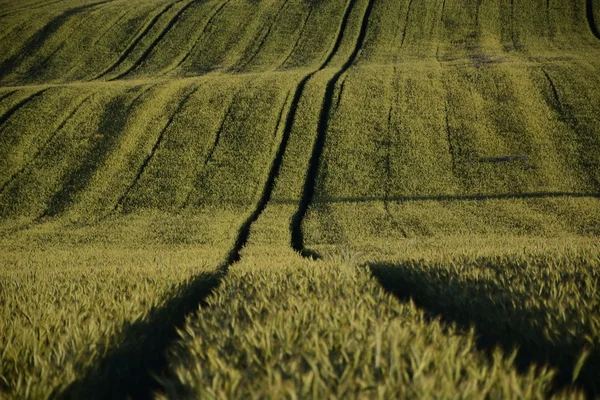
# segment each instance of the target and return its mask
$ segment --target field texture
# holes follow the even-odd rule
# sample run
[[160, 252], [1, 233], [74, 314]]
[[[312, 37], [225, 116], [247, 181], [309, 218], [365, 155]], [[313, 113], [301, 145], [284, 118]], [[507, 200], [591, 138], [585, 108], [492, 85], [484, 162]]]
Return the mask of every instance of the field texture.
[[598, 0], [49, 0], [0, 0], [0, 399], [89, 398], [597, 398], [600, 394], [600, 8]]

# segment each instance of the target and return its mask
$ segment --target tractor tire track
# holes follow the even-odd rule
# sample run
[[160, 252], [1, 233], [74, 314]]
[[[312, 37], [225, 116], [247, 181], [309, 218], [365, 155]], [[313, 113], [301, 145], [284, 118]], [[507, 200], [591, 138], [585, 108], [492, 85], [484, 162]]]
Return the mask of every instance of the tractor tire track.
[[[119, 346], [110, 350], [88, 373], [83, 379], [72, 384], [56, 397], [60, 399], [88, 398], [91, 392], [97, 394], [98, 388], [103, 388], [101, 398], [130, 398], [139, 399], [152, 398], [161, 387], [156, 377], [165, 375], [168, 364], [166, 357], [167, 349], [179, 338], [178, 329], [182, 329], [186, 321], [186, 317], [197, 310], [200, 305], [204, 305], [206, 298], [212, 294], [226, 277], [230, 267], [241, 259], [240, 252], [247, 243], [252, 225], [266, 208], [271, 196], [287, 144], [287, 136], [283, 133], [260, 198], [254, 210], [241, 225], [237, 232], [234, 244], [224, 260], [213, 273], [202, 273], [195, 276], [168, 295], [168, 300], [164, 306], [152, 309], [149, 315], [124, 330]], [[279, 115], [279, 119], [275, 128], [275, 136], [280, 129], [284, 112], [287, 107], [288, 94]]]
[[[554, 101], [550, 105], [558, 114], [561, 121], [571, 128], [577, 137], [579, 146], [578, 147], [579, 156], [577, 163], [581, 171], [589, 171], [592, 169], [585, 160], [583, 152], [587, 143], [579, 143], [580, 140], [588, 141], [595, 139], [586, 132], [582, 134], [581, 130], [585, 128], [578, 119], [576, 115], [572, 112], [569, 106], [564, 104], [561, 100], [556, 86], [552, 78], [544, 68], [540, 68], [544, 75], [551, 89]], [[592, 185], [596, 188], [600, 188], [600, 182], [593, 172], [588, 172], [588, 177]]]
[[1, 102], [7, 98], [11, 96], [18, 91], [16, 90], [10, 90], [5, 93], [0, 95], [0, 102]]
[[196, 47], [207, 31], [209, 26], [211, 26], [216, 18], [217, 18], [225, 7], [229, 4], [231, 0], [225, 0], [221, 5], [217, 7], [215, 11], [209, 18], [207, 22], [204, 26], [202, 31], [198, 37], [194, 41], [193, 45], [189, 49], [181, 60], [173, 67], [163, 72], [163, 75], [167, 74], [172, 71], [178, 68], [187, 61]]
[[[43, 74], [49, 67], [50, 60], [64, 48], [66, 44], [70, 42], [72, 37], [76, 34], [82, 33], [79, 31], [80, 27], [86, 23], [93, 15], [93, 14], [99, 10], [93, 10], [82, 18], [72, 27], [70, 32], [65, 39], [61, 40], [61, 43], [47, 56], [41, 61], [36, 61], [27, 71], [24, 75], [26, 80], [30, 81]], [[102, 4], [106, 6], [106, 3]], [[37, 80], [40, 81], [39, 77]]]
[[347, 74], [342, 80], [337, 98], [336, 103], [334, 107], [334, 111], [336, 111], [339, 109], [342, 98], [345, 88], [346, 81], [347, 79]]
[[[0, 18], [3, 18], [7, 16], [23, 12], [29, 12], [29, 11], [37, 9], [42, 8], [65, 1], [66, 0], [56, 0], [58, 1], [48, 2], [42, 1], [18, 8], [19, 9], [13, 9], [5, 13], [0, 15]], [[38, 4], [42, 4], [43, 5], [38, 5]]]
[[600, 21], [595, 21], [593, 6], [593, 0], [586, 0], [586, 16], [589, 26], [590, 29], [592, 33], [596, 38], [596, 39], [600, 40], [600, 32], [598, 27], [597, 22], [600, 22]]
[[97, 6], [111, 1], [109, 0], [100, 1], [73, 8], [67, 10], [55, 17], [47, 24], [26, 41], [17, 53], [0, 63], [0, 80], [5, 78], [9, 74], [20, 64], [43, 46], [45, 42], [65, 24], [71, 17]]
[[[390, 221], [392, 228], [400, 232], [404, 238], [408, 237], [406, 230], [396, 220], [390, 208], [390, 203], [389, 199], [391, 195], [390, 190], [392, 178], [391, 163], [391, 151], [392, 141], [390, 133], [392, 130], [393, 103], [389, 108], [387, 122], [387, 128], [386, 133], [387, 137], [385, 141], [386, 149], [386, 154], [384, 162], [384, 166], [386, 179], [383, 205], [384, 205], [384, 210]], [[396, 67], [394, 67], [394, 76], [396, 76]], [[395, 103], [397, 104], [397, 98]]]
[[113, 71], [120, 65], [121, 65], [139, 43], [156, 24], [161, 17], [173, 7], [182, 0], [179, 0], [162, 8], [141, 31], [135, 38], [127, 47], [121, 54], [118, 59], [104, 70], [90, 80], [100, 79]]
[[413, 0], [409, 0], [409, 4], [408, 5], [407, 10], [404, 27], [401, 42], [400, 47], [401, 49], [404, 45], [405, 40], [407, 31], [408, 29], [408, 23], [412, 6], [413, 2]]
[[100, 132], [110, 132], [104, 135], [103, 139], [90, 150], [89, 155], [84, 157], [84, 162], [77, 168], [72, 170], [59, 191], [53, 195], [45, 210], [36, 220], [37, 222], [46, 217], [54, 217], [63, 214], [74, 202], [78, 194], [82, 192], [89, 184], [94, 174], [101, 165], [105, 163], [111, 151], [115, 146], [120, 136], [123, 132], [126, 126], [129, 114], [136, 105], [139, 99], [155, 86], [151, 85], [144, 89], [129, 102], [123, 102], [122, 99], [114, 99], [107, 107], [103, 119], [102, 125], [99, 129]]
[[171, 125], [177, 115], [182, 109], [190, 97], [200, 89], [197, 87], [184, 97], [180, 102], [176, 110], [169, 118], [166, 124], [160, 133], [150, 152], [144, 160], [132, 182], [128, 186], [122, 195], [121, 195], [113, 208], [113, 212], [117, 211], [121, 208], [127, 197], [139, 181], [153, 158], [156, 152], [162, 143], [168, 129]]
[[159, 43], [176, 24], [183, 13], [189, 9], [192, 5], [196, 4], [196, 0], [190, 0], [187, 4], [178, 11], [171, 19], [165, 28], [161, 32], [158, 36], [150, 45], [144, 52], [136, 62], [124, 72], [118, 75], [117, 77], [110, 79], [111, 81], [120, 79], [130, 73], [141, 65], [149, 56]]
[[563, 118], [565, 117], [564, 112], [564, 110], [561, 102], [559, 96], [557, 88], [554, 82], [550, 76], [544, 68], [540, 68], [545, 77], [551, 89], [554, 101], [555, 104], [553, 105], [555, 109]]
[[[23, 107], [35, 99], [39, 97], [49, 89], [42, 89], [32, 94], [26, 98], [22, 100], [9, 109], [2, 115], [0, 117], [0, 135], [4, 131], [5, 127], [4, 128], [4, 123]], [[11, 95], [17, 91], [8, 92], [9, 94], [1, 98], [3, 99]]]
[[[333, 101], [333, 95], [337, 81], [354, 63], [362, 47], [365, 40], [370, 17], [374, 4], [375, 0], [369, 0], [367, 7], [363, 15], [359, 34], [354, 47], [353, 51], [339, 71], [328, 81], [319, 120], [317, 137], [313, 147], [306, 176], [301, 198], [296, 213], [292, 216], [290, 225], [291, 241], [291, 247], [303, 255], [311, 256], [304, 247], [304, 237], [302, 229], [302, 223], [314, 196], [315, 188], [329, 123], [330, 113]], [[335, 47], [339, 47], [347, 23], [351, 8], [356, 2], [356, 0], [350, 0], [348, 9], [338, 37], [338, 42]], [[331, 53], [328, 61], [334, 56]]]
[[276, 23], [278, 19], [280, 14], [284, 8], [287, 4], [289, 0], [285, 0], [281, 6], [276, 13], [272, 21], [262, 38], [260, 42], [251, 56], [240, 66], [234, 69], [240, 71], [245, 70], [247, 66], [251, 64], [260, 52], [264, 46], [267, 40], [270, 36], [272, 28]]
[[445, 110], [445, 126], [446, 136], [449, 148], [450, 158], [451, 156], [452, 170], [454, 175], [459, 177], [456, 162], [456, 150], [455, 148], [449, 121], [449, 108], [448, 99], [446, 99], [444, 108]]
[[97, 37], [93, 39], [95, 40], [91, 43], [91, 47], [95, 46], [99, 41], [103, 38], [127, 15], [132, 11], [129, 9], [124, 12], [111, 24]]
[[303, 36], [306, 25], [313, 11], [313, 7], [311, 6], [308, 13], [306, 17], [303, 21], [298, 37], [295, 42], [290, 51], [286, 57], [280, 64], [276, 69], [276, 70], [280, 70], [284, 66], [294, 53], [294, 52]]
[[[222, 119], [219, 127], [215, 135], [215, 138], [211, 147], [204, 161], [203, 165], [197, 173], [194, 181], [198, 183], [202, 182], [205, 175], [204, 171], [205, 171], [208, 164], [211, 161], [215, 151], [220, 141], [221, 135], [224, 129], [226, 123], [228, 119], [232, 113], [235, 103], [235, 98], [239, 92], [233, 97], [229, 106], [224, 115]], [[185, 208], [188, 206], [192, 195], [194, 191], [194, 187], [188, 193], [182, 207]]]
[[66, 118], [63, 119], [59, 125], [34, 154], [29, 161], [28, 161], [3, 184], [0, 187], [0, 194], [4, 192], [16, 179], [19, 176], [27, 170], [41, 155], [57, 136], [62, 130], [68, 122], [90, 98], [94, 96], [95, 92], [85, 97], [81, 102], [80, 101], [77, 105]]

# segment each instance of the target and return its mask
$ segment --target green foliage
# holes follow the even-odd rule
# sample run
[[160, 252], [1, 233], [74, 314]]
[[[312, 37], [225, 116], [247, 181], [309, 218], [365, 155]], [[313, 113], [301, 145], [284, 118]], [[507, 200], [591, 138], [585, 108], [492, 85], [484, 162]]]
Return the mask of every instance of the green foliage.
[[157, 389], [153, 374], [163, 383], [158, 397], [393, 397], [512, 398], [578, 397], [598, 394], [598, 288], [600, 217], [600, 44], [593, 30], [600, 22], [600, 1], [489, 0], [212, 0], [0, 1], [0, 396], [11, 398], [107, 398], [142, 397]]
[[[341, 266], [325, 262], [300, 261], [294, 258], [279, 258], [276, 263], [249, 256], [233, 270], [216, 295], [210, 298], [207, 305], [190, 317], [185, 328], [180, 331], [181, 339], [172, 349], [170, 355], [170, 374], [160, 379], [165, 386], [165, 398], [217, 398], [278, 397], [339, 398], [345, 397], [374, 398], [412, 398], [435, 397], [442, 393], [444, 398], [486, 397], [545, 398], [555, 373], [547, 369], [532, 366], [523, 374], [518, 374], [514, 362], [515, 352], [508, 356], [496, 349], [489, 358], [477, 349], [477, 330], [462, 330], [430, 318], [412, 302], [402, 303], [387, 293], [361, 268], [350, 274]], [[576, 393], [563, 393], [562, 397], [577, 397]]]

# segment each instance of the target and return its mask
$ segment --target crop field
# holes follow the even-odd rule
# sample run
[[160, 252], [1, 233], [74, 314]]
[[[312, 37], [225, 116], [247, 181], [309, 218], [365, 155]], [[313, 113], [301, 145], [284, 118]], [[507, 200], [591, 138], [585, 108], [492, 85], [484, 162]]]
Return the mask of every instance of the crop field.
[[433, 398], [586, 399], [600, 395], [600, 0], [90, 0], [0, 0], [0, 399], [60, 399]]

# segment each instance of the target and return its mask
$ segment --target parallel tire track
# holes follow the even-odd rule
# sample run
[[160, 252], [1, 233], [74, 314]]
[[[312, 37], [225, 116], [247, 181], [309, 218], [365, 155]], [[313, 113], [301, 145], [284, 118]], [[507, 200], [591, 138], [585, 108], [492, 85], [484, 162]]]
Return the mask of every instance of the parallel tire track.
[[[224, 129], [226, 123], [233, 110], [234, 105], [235, 101], [235, 96], [233, 96], [231, 102], [222, 119], [219, 127], [216, 132], [214, 141], [204, 161], [203, 166], [200, 170], [196, 175], [195, 182], [197, 183], [201, 183], [203, 174], [209, 162], [211, 161], [215, 151], [220, 141], [221, 135]], [[193, 187], [188, 193], [182, 207], [185, 208], [188, 206], [192, 195], [194, 191]]]
[[[268, 176], [263, 188], [260, 198], [254, 210], [240, 227], [235, 243], [232, 249], [229, 253], [226, 262], [220, 266], [219, 270], [226, 274], [230, 266], [238, 262], [241, 258], [240, 252], [244, 248], [248, 241], [252, 224], [257, 221], [260, 216], [267, 206], [271, 199], [276, 180], [279, 174], [289, 139], [289, 131], [287, 135], [285, 127], [284, 128], [278, 148], [270, 168]], [[280, 129], [281, 123], [283, 119], [283, 114], [289, 98], [288, 92], [281, 109], [275, 129], [275, 136]]]
[[90, 80], [100, 79], [115, 70], [129, 55], [133, 50], [139, 43], [156, 24], [160, 18], [181, 0], [178, 1], [170, 4], [162, 8], [160, 12], [158, 12], [146, 26], [135, 38], [127, 47], [121, 54], [118, 59], [104, 70]]
[[[585, 133], [582, 134], [581, 130], [583, 127], [581, 122], [578, 118], [572, 111], [569, 106], [564, 104], [561, 100], [556, 86], [553, 80], [544, 68], [541, 69], [551, 88], [555, 104], [552, 105], [561, 118], [563, 123], [567, 124], [574, 132], [578, 136], [578, 140], [582, 140], [586, 141], [593, 140], [589, 134]], [[579, 166], [582, 171], [589, 171], [589, 178], [592, 184], [596, 187], [600, 187], [600, 182], [593, 173], [595, 169], [587, 164], [584, 159], [583, 149], [589, 144], [587, 143], [582, 143], [579, 147], [579, 158], [578, 162]]]
[[299, 34], [295, 42], [290, 51], [286, 57], [280, 64], [277, 69], [279, 70], [280, 69], [284, 66], [294, 53], [294, 52], [303, 36], [306, 25], [313, 11], [313, 7], [311, 6], [308, 13], [303, 21]]
[[49, 6], [58, 3], [66, 1], [64, 0], [59, 0], [51, 2], [42, 1], [28, 5], [15, 9], [9, 10], [9, 11], [5, 13], [0, 15], [0, 19], [1, 18], [18, 13], [23, 12], [28, 12], [32, 10], [41, 8]]
[[[194, 277], [169, 295], [169, 299], [163, 307], [153, 309], [148, 316], [141, 321], [125, 328], [121, 345], [113, 349], [80, 381], [73, 384], [57, 397], [60, 399], [87, 398], [91, 392], [96, 393], [100, 386], [104, 398], [133, 398], [137, 399], [154, 398], [155, 392], [161, 389], [156, 377], [165, 376], [167, 366], [166, 351], [179, 337], [178, 332], [184, 325], [189, 314], [198, 311], [199, 305], [205, 304], [205, 300], [217, 289], [228, 274], [229, 267], [240, 260], [240, 252], [247, 242], [252, 224], [257, 220], [269, 201], [276, 177], [283, 158], [287, 140], [282, 133], [281, 141], [271, 167], [261, 196], [254, 210], [239, 228], [234, 244], [224, 260], [213, 273], [202, 273]], [[289, 96], [289, 92], [281, 109], [275, 131], [275, 136], [280, 129]]]
[[18, 91], [16, 90], [12, 90], [8, 91], [6, 93], [0, 94], [0, 102], [7, 98], [11, 96]]
[[[321, 109], [317, 137], [314, 144], [302, 193], [302, 196], [296, 212], [292, 217], [290, 226], [291, 240], [291, 247], [302, 254], [307, 254], [304, 245], [304, 238], [302, 228], [302, 223], [314, 196], [315, 188], [329, 123], [330, 113], [333, 101], [333, 96], [336, 84], [339, 79], [350, 67], [355, 61], [363, 45], [366, 35], [370, 17], [374, 4], [375, 0], [369, 0], [367, 7], [363, 16], [360, 31], [352, 53], [342, 67], [332, 78], [327, 84], [325, 95]], [[340, 43], [343, 33], [349, 12], [347, 11], [340, 37], [337, 38]], [[350, 4], [354, 6], [355, 0], [350, 0]], [[328, 59], [333, 57], [332, 53]]]
[[200, 87], [197, 87], [184, 97], [180, 102], [176, 110], [169, 118], [166, 124], [160, 133], [150, 152], [144, 160], [132, 182], [128, 186], [124, 192], [120, 197], [113, 208], [113, 211], [117, 211], [123, 204], [130, 193], [139, 181], [163, 141], [168, 129], [176, 117], [185, 105], [188, 100]]
[[90, 99], [94, 94], [94, 93], [87, 96], [80, 102], [77, 105], [67, 117], [61, 121], [59, 125], [40, 147], [29, 161], [28, 161], [3, 184], [0, 188], [0, 194], [4, 192], [15, 180], [19, 176], [23, 173], [36, 161], [62, 130], [69, 120], [78, 112], [82, 105]]
[[287, 4], [289, 0], [284, 0], [281, 6], [276, 13], [271, 23], [268, 27], [260, 42], [251, 56], [246, 60], [248, 61], [243, 62], [241, 66], [235, 69], [244, 70], [247, 66], [251, 64], [260, 52], [264, 46], [267, 40], [270, 36], [272, 28], [276, 23], [278, 19], [280, 14], [284, 8]]
[[173, 67], [164, 72], [163, 74], [166, 74], [178, 68], [187, 61], [187, 60], [191, 55], [193, 51], [196, 47], [208, 29], [213, 23], [214, 21], [231, 0], [225, 0], [221, 5], [217, 7], [215, 11], [209, 18], [207, 22], [204, 26], [202, 31], [199, 36], [195, 39], [193, 44], [181, 60]]
[[[43, 89], [34, 93], [16, 104], [8, 110], [2, 115], [0, 117], [0, 134], [4, 129], [4, 123], [23, 107], [33, 100], [41, 96], [44, 92], [49, 89]], [[14, 93], [15, 91], [9, 93], [9, 95]], [[8, 95], [1, 98], [8, 97]]]
[[99, 36], [95, 37], [93, 43], [92, 41], [91, 47], [95, 46], [98, 42], [102, 39], [120, 22], [125, 16], [131, 12], [132, 11], [128, 9], [117, 17]]
[[62, 214], [73, 204], [77, 197], [89, 184], [94, 174], [103, 163], [105, 163], [111, 150], [118, 140], [120, 134], [122, 134], [126, 126], [129, 114], [136, 105], [139, 99], [155, 86], [151, 85], [144, 89], [131, 100], [128, 103], [121, 100], [113, 101], [105, 112], [105, 117], [103, 123], [104, 127], [99, 129], [102, 133], [106, 128], [110, 133], [105, 134], [102, 140], [92, 148], [81, 164], [76, 168], [71, 171], [68, 177], [64, 182], [61, 189], [53, 195], [52, 199], [48, 203], [45, 210], [35, 221], [39, 221], [45, 217], [54, 217]]
[[49, 38], [68, 22], [70, 18], [87, 10], [106, 3], [110, 0], [102, 0], [97, 2], [87, 4], [77, 7], [68, 9], [59, 15], [55, 17], [48, 23], [26, 40], [17, 53], [0, 63], [0, 79], [4, 78], [29, 57], [30, 57], [49, 40]]
[[137, 61], [124, 72], [120, 74], [116, 77], [110, 80], [116, 80], [122, 78], [140, 66], [148, 57], [156, 47], [158, 44], [175, 25], [183, 13], [196, 3], [196, 0], [190, 0], [187, 4], [178, 11], [171, 19], [165, 28], [143, 53]]
[[[188, 301], [184, 301], [173, 310], [163, 310], [175, 316], [169, 323], [159, 320], [155, 323], [161, 332], [165, 332], [165, 338], [160, 343], [159, 353], [164, 354], [164, 350], [169, 346], [170, 342], [176, 338], [176, 328], [185, 322], [185, 316], [192, 311], [213, 291], [218, 287], [223, 279], [227, 276], [229, 268], [241, 259], [241, 251], [247, 243], [252, 225], [260, 216], [270, 201], [272, 194], [283, 160], [300, 98], [307, 82], [317, 71], [315, 71], [303, 78], [296, 88], [283, 129], [279, 145], [271, 166], [259, 200], [254, 210], [241, 225], [234, 243], [225, 260], [217, 269], [217, 273], [210, 278], [210, 283], [207, 290], [203, 287], [206, 278], [202, 276], [195, 278], [189, 289], [182, 296], [182, 298], [194, 297]], [[140, 375], [144, 376], [144, 381], [151, 385], [155, 385], [149, 375], [149, 366], [140, 366]], [[283, 117], [283, 113], [290, 95], [289, 92], [281, 109], [275, 130], [279, 132]], [[341, 27], [346, 27], [350, 7], [354, 4], [354, 0], [349, 0], [348, 8]], [[340, 31], [332, 52], [336, 52], [341, 43], [342, 29]], [[165, 368], [165, 359], [155, 359], [154, 363], [157, 368]], [[332, 57], [328, 57], [319, 70], [325, 67]], [[194, 287], [201, 285], [201, 291]], [[192, 296], [192, 292], [198, 295]], [[154, 376], [160, 376], [160, 372]]]

